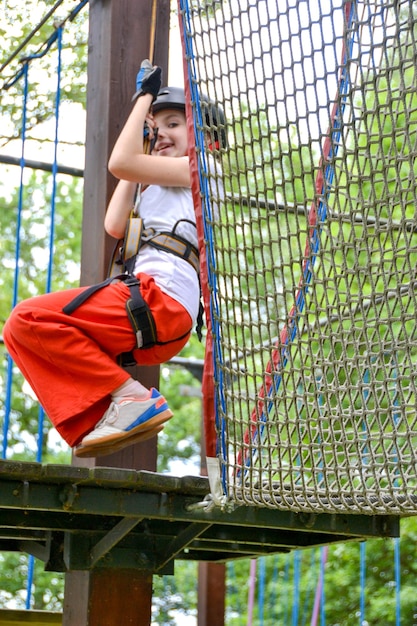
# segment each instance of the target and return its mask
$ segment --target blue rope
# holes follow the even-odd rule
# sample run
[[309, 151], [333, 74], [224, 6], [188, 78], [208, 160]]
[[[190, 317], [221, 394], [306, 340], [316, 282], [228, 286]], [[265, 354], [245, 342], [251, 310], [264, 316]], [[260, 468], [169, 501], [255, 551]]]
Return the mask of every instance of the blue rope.
[[[360, 546], [360, 624], [365, 623], [365, 609], [366, 569], [366, 542], [362, 542]], [[400, 626], [400, 621], [401, 617], [400, 612], [401, 607], [400, 602], [400, 542], [398, 538], [394, 538], [394, 568], [395, 582], [396, 604], [396, 626]], [[393, 367], [393, 376], [394, 380], [393, 395], [393, 406], [398, 406], [399, 402], [397, 388], [397, 369], [395, 357], [391, 356], [391, 363]], [[366, 385], [370, 382], [370, 374], [369, 369], [366, 369], [363, 377], [364, 387], [363, 395], [365, 405], [367, 404], [370, 392]], [[397, 424], [399, 417], [398, 413], [394, 411], [393, 416], [394, 423]], [[368, 449], [365, 447], [365, 454], [362, 460], [365, 465], [367, 460]], [[369, 362], [373, 363], [378, 360], [378, 356], [372, 356]], [[364, 437], [367, 439], [366, 426], [363, 422]], [[390, 353], [382, 354], [382, 358], [388, 357]]]
[[[57, 66], [57, 81], [55, 107], [55, 123], [54, 146], [54, 154], [52, 166], [52, 181], [51, 204], [49, 240], [49, 257], [47, 273], [46, 290], [47, 294], [51, 291], [52, 281], [53, 259], [55, 228], [56, 200], [58, 165], [58, 147], [59, 143], [58, 139], [60, 103], [61, 99], [62, 52], [62, 41], [63, 27], [57, 28], [57, 49], [58, 53]], [[37, 461], [41, 463], [42, 457], [43, 430], [45, 415], [43, 407], [39, 404], [38, 423]]]
[[290, 555], [288, 554], [286, 558], [285, 568], [284, 573], [284, 583], [282, 587], [283, 593], [283, 600], [284, 614], [284, 618], [283, 622], [284, 626], [287, 626], [288, 622], [289, 608], [289, 604], [288, 600], [289, 596], [288, 591], [288, 586], [290, 567]]
[[[366, 584], [366, 542], [360, 543], [360, 611], [359, 609], [360, 617], [359, 624], [365, 623]], [[370, 380], [370, 374], [369, 369], [366, 369], [363, 376], [364, 389], [363, 392], [363, 398], [365, 406], [367, 405], [370, 393], [368, 387]], [[366, 465], [368, 461], [368, 447], [364, 446], [364, 454], [361, 460], [364, 465]], [[362, 424], [362, 431], [363, 433], [362, 438], [366, 441], [368, 440], [368, 436], [365, 422], [363, 419]], [[375, 357], [371, 357], [370, 363], [375, 362]]]
[[395, 604], [396, 608], [395, 612], [396, 622], [396, 626], [401, 626], [401, 603], [400, 599], [401, 587], [401, 575], [400, 552], [400, 538], [394, 538], [394, 559], [395, 581], [395, 596], [396, 600]]
[[316, 556], [317, 548], [313, 548], [311, 551], [311, 558], [310, 562], [309, 571], [310, 575], [303, 606], [303, 612], [301, 624], [300, 626], [306, 626], [309, 613], [309, 606], [310, 600], [312, 596], [314, 587], [314, 583], [313, 576], [310, 574], [315, 571], [316, 567]]
[[328, 548], [321, 548], [322, 557], [320, 569], [320, 574], [322, 582], [321, 595], [320, 621], [321, 626], [326, 626], [325, 600], [325, 572], [326, 562], [324, 556], [325, 551], [327, 552]]
[[[20, 178], [17, 213], [15, 261], [12, 300], [12, 309], [16, 306], [18, 299], [19, 273], [19, 264], [21, 244], [21, 230], [23, 206], [25, 157], [28, 94], [29, 90], [29, 70], [30, 62], [45, 55], [57, 40], [58, 54], [56, 100], [55, 105], [55, 125], [54, 158], [52, 170], [52, 191], [49, 246], [49, 258], [46, 289], [47, 293], [51, 290], [53, 262], [53, 248], [55, 224], [56, 192], [57, 185], [56, 178], [58, 171], [57, 153], [58, 149], [58, 131], [60, 96], [60, 87], [62, 68], [62, 38], [63, 24], [68, 20], [72, 21], [82, 8], [87, 4], [88, 0], [83, 0], [70, 13], [67, 17], [48, 39], [38, 53], [21, 58], [22, 67], [14, 76], [3, 84], [3, 89], [7, 90], [15, 84], [23, 77], [23, 97], [21, 139]], [[3, 427], [2, 458], [6, 459], [8, 444], [8, 435], [10, 424], [13, 376], [13, 362], [9, 354], [7, 357], [6, 389], [5, 406], [5, 413]], [[44, 417], [44, 409], [39, 405], [36, 461], [40, 462], [42, 458], [42, 448]], [[34, 571], [34, 557], [30, 555], [28, 561], [27, 590], [25, 606], [30, 610]]]
[[[395, 603], [396, 609], [395, 613], [396, 619], [396, 626], [401, 626], [401, 602], [400, 598], [401, 588], [401, 575], [400, 552], [400, 538], [394, 538], [394, 562], [395, 584]], [[393, 387], [393, 393], [394, 397], [393, 402], [394, 407], [399, 405], [398, 380], [398, 372], [396, 355], [394, 355], [391, 360], [393, 364], [393, 376], [394, 380]], [[394, 422], [396, 426], [400, 418], [398, 411], [393, 412]], [[398, 450], [397, 448], [396, 459], [398, 463]], [[394, 481], [395, 485], [399, 481]]]
[[54, 31], [52, 35], [48, 39], [39, 51], [39, 52], [26, 56], [21, 59], [22, 67], [16, 74], [3, 84], [3, 89], [7, 90], [8, 89], [18, 82], [23, 75], [27, 74], [27, 68], [29, 63], [35, 59], [39, 59], [46, 55], [49, 50], [57, 38], [57, 31]]
[[[55, 224], [56, 192], [56, 178], [58, 171], [57, 155], [58, 147], [58, 133], [61, 73], [62, 67], [62, 27], [60, 27], [48, 41], [47, 49], [48, 51], [54, 41], [58, 41], [57, 86], [55, 108], [55, 124], [54, 157], [52, 172], [53, 176], [49, 244], [49, 257], [46, 288], [47, 292], [51, 291], [53, 259], [54, 228]], [[12, 308], [16, 305], [18, 297], [19, 269], [21, 234], [21, 219], [23, 208], [24, 173], [25, 163], [24, 157], [26, 134], [29, 62], [42, 56], [45, 52], [41, 55], [37, 54], [26, 58], [20, 76], [24, 75], [24, 101], [22, 121], [22, 137], [21, 168], [19, 194], [14, 278]], [[3, 458], [6, 458], [7, 451], [8, 433], [10, 422], [13, 363], [9, 355], [8, 360], [8, 372], [6, 392], [5, 419], [3, 437]], [[37, 449], [36, 460], [41, 463], [42, 457], [42, 448], [44, 417], [44, 409], [39, 405], [38, 418]], [[30, 609], [31, 603], [31, 592], [33, 584], [34, 568], [34, 557], [30, 554], [28, 564], [26, 609]]]
[[[78, 14], [90, 0], [82, 0], [67, 16], [54, 31], [50, 37], [46, 40], [38, 50], [38, 52], [21, 58], [20, 60], [23, 64], [22, 68], [18, 71], [6, 81], [3, 83], [2, 88], [6, 90], [16, 84], [24, 74], [25, 70], [24, 68], [27, 63], [34, 59], [42, 58], [49, 50], [58, 37], [58, 29], [62, 29], [64, 25], [67, 21], [73, 21]], [[41, 23], [32, 33], [32, 35], [36, 34], [40, 26], [46, 22]], [[6, 64], [1, 67], [4, 68], [14, 56], [13, 55]], [[57, 3], [53, 9], [56, 10], [60, 3]], [[29, 43], [29, 39], [25, 42], [25, 43]], [[50, 17], [50, 13], [47, 17]]]
[[294, 582], [293, 589], [293, 595], [292, 618], [292, 626], [298, 626], [299, 607], [300, 581], [301, 555], [300, 551], [295, 551], [293, 555], [293, 578]]
[[359, 624], [361, 625], [365, 623], [365, 606], [366, 572], [366, 542], [362, 542], [360, 545], [360, 615]]
[[[205, 135], [203, 129], [203, 116], [201, 106], [201, 96], [198, 87], [192, 38], [186, 35], [192, 31], [189, 5], [187, 0], [180, 0], [180, 9], [183, 16], [185, 44], [185, 57], [186, 55], [191, 98], [195, 107], [194, 129], [196, 145], [199, 149], [198, 165], [200, 189], [202, 194], [204, 207], [203, 215], [204, 235], [206, 243], [208, 283], [211, 287], [210, 310], [210, 316], [213, 333], [213, 355], [214, 377], [216, 383], [216, 393], [218, 401], [215, 405], [215, 414], [216, 426], [220, 435], [217, 453], [221, 452], [224, 459], [228, 458], [226, 436], [225, 419], [220, 420], [218, 406], [222, 407], [223, 414], [226, 413], [225, 387], [222, 370], [220, 366], [223, 362], [221, 343], [220, 310], [218, 299], [218, 294], [216, 274], [216, 262], [214, 249], [213, 218], [213, 213], [210, 201], [210, 192], [208, 183], [209, 177], [209, 168], [207, 162], [205, 150]], [[227, 471], [224, 463], [222, 465], [222, 482], [224, 492], [227, 496]]]
[[272, 621], [272, 623], [276, 623], [275, 621], [277, 610], [276, 612], [277, 596], [276, 590], [279, 588], [279, 582], [278, 577], [279, 573], [278, 568], [279, 570], [279, 562], [278, 564], [279, 559], [277, 555], [275, 555], [273, 568], [272, 575], [272, 590], [270, 600], [271, 613], [270, 618]]
[[[18, 297], [19, 271], [19, 265], [21, 242], [21, 229], [23, 206], [24, 180], [25, 149], [26, 141], [27, 112], [28, 90], [28, 66], [26, 63], [23, 68], [24, 83], [23, 88], [23, 108], [22, 117], [21, 140], [20, 177], [17, 212], [16, 237], [15, 262], [12, 299], [12, 309], [16, 305]], [[3, 428], [2, 459], [5, 459], [7, 454], [8, 440], [8, 434], [10, 423], [12, 393], [13, 371], [13, 362], [9, 354], [7, 360], [6, 388], [5, 409], [5, 414]]]

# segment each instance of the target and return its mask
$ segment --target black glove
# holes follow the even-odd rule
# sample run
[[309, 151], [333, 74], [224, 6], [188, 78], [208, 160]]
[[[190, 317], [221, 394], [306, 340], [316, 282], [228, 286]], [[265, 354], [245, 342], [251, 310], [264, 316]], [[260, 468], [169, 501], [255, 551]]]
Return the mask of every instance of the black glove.
[[143, 94], [148, 93], [153, 96], [153, 101], [155, 100], [161, 87], [161, 79], [162, 71], [159, 66], [153, 66], [147, 58], [142, 63], [136, 79], [136, 91], [131, 101], [134, 101]]

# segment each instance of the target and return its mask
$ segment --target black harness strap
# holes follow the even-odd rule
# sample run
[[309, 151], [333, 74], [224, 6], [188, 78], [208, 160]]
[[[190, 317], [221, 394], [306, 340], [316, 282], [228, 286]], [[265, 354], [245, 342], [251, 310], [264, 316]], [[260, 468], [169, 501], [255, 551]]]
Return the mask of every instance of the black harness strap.
[[140, 281], [134, 276], [123, 274], [116, 277], [110, 277], [100, 283], [88, 287], [67, 304], [63, 309], [64, 314], [70, 315], [89, 298], [99, 290], [109, 285], [115, 280], [122, 280], [129, 288], [131, 296], [126, 303], [126, 311], [133, 329], [135, 333], [137, 348], [149, 348], [155, 345], [157, 341], [156, 326], [151, 312], [140, 291]]
[[[109, 277], [100, 283], [86, 288], [65, 306], [62, 311], [69, 316], [89, 298], [99, 290], [111, 284], [114, 280], [124, 281], [129, 288], [131, 297], [126, 301], [126, 311], [136, 337], [136, 349], [144, 349], [153, 347], [155, 345], [165, 345], [182, 339], [188, 336], [189, 332], [184, 333], [183, 335], [166, 342], [157, 341], [157, 334], [155, 322], [151, 310], [143, 298], [140, 289], [140, 280], [134, 276], [127, 274], [122, 274], [114, 277]], [[127, 352], [120, 355], [120, 364], [123, 366], [134, 365], [136, 362], [133, 356], [133, 352]]]
[[[152, 347], [157, 344], [163, 345], [184, 339], [189, 333], [166, 342], [158, 342], [156, 326], [151, 310], [143, 298], [140, 289], [140, 281], [133, 274], [136, 259], [141, 243], [169, 252], [189, 262], [198, 274], [199, 270], [199, 254], [197, 248], [175, 232], [178, 225], [181, 221], [189, 222], [195, 226], [190, 220], [179, 220], [171, 232], [157, 232], [153, 229], [144, 229], [142, 218], [130, 218], [126, 230], [125, 237], [120, 248], [118, 245], [118, 254], [114, 253], [111, 263], [109, 277], [97, 284], [86, 288], [62, 309], [65, 314], [70, 315], [96, 292], [118, 280], [123, 281], [129, 288], [131, 297], [126, 301], [126, 311], [136, 338], [136, 349], [144, 349]], [[122, 367], [136, 364], [132, 351], [120, 355], [119, 360]], [[201, 341], [202, 315], [202, 308], [200, 304], [197, 328], [197, 333]], [[126, 273], [118, 274], [116, 269], [121, 269]]]
[[63, 308], [63, 312], [68, 315], [70, 315], [80, 306], [95, 293], [101, 289], [107, 286], [116, 279], [120, 278], [119, 276], [117, 277], [110, 277], [99, 283], [86, 288], [66, 305]]
[[136, 336], [137, 348], [149, 348], [153, 346], [157, 343], [157, 338], [156, 327], [153, 316], [149, 307], [142, 297], [140, 290], [140, 282], [136, 277], [130, 276], [125, 282], [130, 289], [131, 297], [126, 303], [126, 310], [130, 321]]

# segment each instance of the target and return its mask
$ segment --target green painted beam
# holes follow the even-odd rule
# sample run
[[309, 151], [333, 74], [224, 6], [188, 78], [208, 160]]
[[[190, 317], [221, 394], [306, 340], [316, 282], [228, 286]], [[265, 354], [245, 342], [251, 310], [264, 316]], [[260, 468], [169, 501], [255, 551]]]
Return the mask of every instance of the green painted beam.
[[28, 625], [33, 626], [62, 626], [62, 614], [57, 612], [52, 612], [28, 610], [16, 610], [0, 609], [0, 626], [24, 626]]
[[0, 465], [0, 550], [18, 550], [38, 555], [45, 561], [45, 568], [52, 571], [67, 571], [112, 568], [136, 569], [148, 572], [172, 573], [175, 559], [220, 562], [236, 558], [257, 556], [347, 541], [359, 541], [373, 537], [399, 537], [399, 520], [397, 516], [337, 514], [309, 514], [269, 508], [241, 506], [229, 511], [213, 506], [208, 509], [200, 505], [210, 490], [206, 477], [175, 477], [148, 472], [110, 468], [89, 468], [3, 461]]
[[192, 508], [199, 500], [198, 496], [193, 497], [189, 494], [154, 492], [127, 488], [110, 489], [88, 484], [23, 481], [15, 479], [2, 480], [0, 475], [1, 490], [0, 497], [0, 508], [41, 511], [45, 512], [103, 516], [138, 517], [173, 521], [196, 522], [260, 528], [268, 528], [295, 529], [307, 532], [335, 533], [350, 536], [359, 536], [380, 537], [396, 536], [397, 531], [394, 516], [369, 516], [354, 514], [308, 514], [264, 508], [242, 506], [230, 511], [224, 511], [215, 507], [207, 511], [202, 508]]

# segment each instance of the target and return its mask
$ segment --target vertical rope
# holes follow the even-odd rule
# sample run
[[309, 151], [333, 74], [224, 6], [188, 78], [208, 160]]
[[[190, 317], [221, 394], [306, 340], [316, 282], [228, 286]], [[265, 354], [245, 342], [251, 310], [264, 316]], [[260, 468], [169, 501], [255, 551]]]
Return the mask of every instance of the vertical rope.
[[[360, 545], [360, 624], [365, 623], [366, 580], [366, 542], [362, 542]], [[370, 394], [369, 388], [370, 380], [370, 373], [369, 368], [365, 370], [363, 377], [363, 401], [365, 406], [367, 405]], [[360, 447], [363, 451], [361, 462], [365, 465], [368, 463], [368, 447], [365, 445]], [[362, 422], [362, 439], [367, 441], [368, 437], [367, 428], [364, 419]], [[371, 363], [376, 359], [371, 357]]]
[[[62, 53], [62, 39], [63, 27], [59, 26], [51, 39], [57, 42], [57, 73], [56, 94], [54, 116], [55, 121], [54, 140], [54, 151], [52, 167], [52, 180], [51, 201], [50, 224], [49, 232], [48, 253], [49, 257], [47, 271], [46, 290], [47, 294], [51, 291], [52, 281], [53, 259], [55, 228], [56, 200], [58, 165], [59, 125], [59, 116], [61, 93]], [[41, 462], [43, 454], [43, 431], [45, 415], [43, 407], [39, 404], [38, 417], [37, 448], [36, 458], [37, 462]], [[26, 608], [30, 610], [31, 604], [35, 559], [31, 554], [29, 557], [27, 583]]]
[[286, 558], [284, 573], [284, 585], [282, 586], [283, 592], [283, 610], [284, 616], [283, 622], [284, 626], [287, 626], [288, 622], [289, 610], [289, 604], [288, 585], [290, 573], [290, 558], [292, 562], [292, 558], [289, 553]]
[[[209, 171], [205, 153], [205, 138], [203, 128], [203, 116], [201, 108], [195, 64], [195, 56], [190, 35], [191, 31], [190, 8], [187, 0], [178, 0], [181, 38], [183, 49], [187, 120], [189, 120], [190, 166], [192, 177], [192, 187], [199, 241], [201, 285], [207, 324], [206, 351], [202, 385], [206, 451], [207, 457], [216, 457], [221, 449], [223, 458], [227, 458], [227, 448], [225, 440], [225, 428], [219, 424], [219, 404], [225, 413], [226, 404], [224, 393], [225, 388], [222, 370], [219, 366], [223, 361], [222, 357], [219, 306], [217, 295], [216, 263], [214, 251], [214, 238], [212, 228], [212, 210], [208, 185]], [[226, 468], [224, 463], [223, 468], [222, 484], [226, 494]], [[221, 435], [218, 442], [216, 435], [216, 426]], [[191, 108], [191, 101], [194, 106], [194, 120]], [[216, 398], [215, 400], [214, 380], [216, 384]], [[198, 148], [199, 159], [195, 147]]]
[[359, 621], [360, 625], [365, 624], [365, 606], [366, 572], [366, 542], [362, 542], [360, 545], [360, 619]]
[[301, 555], [300, 551], [296, 550], [293, 555], [293, 595], [292, 618], [292, 626], [298, 626], [299, 611], [300, 577]]
[[400, 551], [400, 538], [394, 538], [394, 559], [395, 581], [395, 622], [396, 626], [401, 626], [401, 574]]
[[[58, 128], [60, 97], [60, 89], [62, 66], [62, 36], [63, 26], [67, 20], [72, 21], [82, 8], [87, 4], [88, 0], [82, 0], [61, 23], [41, 48], [38, 53], [26, 56], [21, 61], [21, 67], [14, 76], [4, 83], [3, 89], [8, 89], [23, 78], [23, 97], [21, 131], [20, 175], [16, 227], [16, 238], [12, 300], [11, 307], [15, 307], [18, 301], [19, 293], [19, 266], [21, 246], [22, 215], [24, 206], [25, 174], [25, 158], [30, 65], [33, 60], [45, 56], [53, 44], [58, 41], [57, 83], [55, 107], [55, 125], [54, 156], [52, 168], [52, 181], [50, 227], [48, 248], [49, 252], [46, 287], [47, 292], [51, 291], [53, 260], [53, 252], [55, 225], [56, 194], [58, 166]], [[3, 429], [2, 458], [6, 459], [8, 444], [8, 434], [10, 426], [13, 379], [13, 362], [9, 354], [7, 357], [6, 392]], [[57, 9], [63, 0], [58, 0], [40, 23], [14, 52], [1, 67], [3, 71], [7, 66], [27, 44], [33, 36]], [[31, 608], [32, 592], [35, 563], [34, 557], [30, 555], [28, 559], [28, 565], [25, 606], [27, 610]], [[39, 463], [42, 459], [42, 452], [44, 413], [43, 408], [39, 405], [38, 420], [37, 445], [36, 459]]]
[[[325, 569], [327, 561], [328, 555], [328, 545], [320, 549], [321, 555], [319, 578], [317, 585], [312, 617], [311, 622], [311, 626], [317, 626], [319, 617], [319, 614], [321, 617], [321, 623], [323, 622], [324, 616], [324, 579]], [[322, 609], [321, 614], [320, 611], [320, 605]]]
[[[401, 626], [401, 573], [400, 550], [401, 546], [399, 537], [394, 539], [394, 564], [395, 586], [395, 610], [396, 626]], [[393, 366], [393, 407], [399, 407], [399, 394], [397, 388], [399, 384], [398, 379], [398, 372], [396, 355], [390, 358]], [[396, 426], [400, 418], [398, 411], [394, 411], [393, 414], [394, 423]], [[396, 457], [398, 460], [398, 450], [396, 450]]]
[[278, 576], [279, 572], [278, 565], [279, 562], [277, 554], [274, 559], [271, 582], [272, 582], [271, 588], [272, 587], [271, 595], [269, 605], [269, 617], [275, 625], [277, 616], [276, 612], [277, 602], [277, 591], [279, 588], [279, 581]]
[[[61, 94], [62, 52], [62, 36], [63, 30], [61, 26], [57, 30], [57, 48], [58, 52], [57, 67], [57, 78], [55, 108], [54, 114], [55, 114], [54, 152], [52, 167], [52, 181], [51, 204], [49, 239], [49, 243], [48, 247], [49, 255], [47, 274], [46, 289], [47, 294], [51, 291], [52, 283], [53, 261], [55, 230], [56, 198], [57, 188], [58, 158], [59, 132], [59, 117]], [[43, 429], [45, 416], [43, 407], [39, 404], [38, 424], [37, 459], [40, 463], [42, 459]]]
[[[302, 620], [300, 626], [305, 626], [307, 623], [308, 612], [309, 606], [309, 602], [312, 595], [313, 589], [313, 579], [312, 575], [309, 579], [309, 583], [306, 591], [306, 595], [304, 600]], [[309, 568], [309, 573], [313, 572], [316, 568], [316, 555], [317, 549], [311, 549], [311, 556]]]
[[153, 63], [155, 45], [156, 33], [157, 9], [157, 0], [152, 0], [151, 22], [150, 31], [150, 39], [149, 56], [149, 60]]
[[248, 599], [247, 622], [247, 626], [252, 626], [253, 622], [253, 613], [255, 593], [256, 580], [257, 560], [255, 559], [251, 559], [250, 562], [249, 588], [248, 591]]
[[264, 626], [264, 619], [265, 597], [266, 571], [266, 557], [261, 557], [258, 559], [259, 563], [259, 570], [258, 593], [258, 602], [259, 622], [259, 626]]
[[[27, 61], [22, 68], [24, 78], [23, 91], [23, 105], [21, 135], [20, 179], [19, 186], [16, 232], [16, 239], [15, 260], [12, 301], [12, 309], [16, 305], [18, 297], [19, 271], [19, 265], [21, 241], [21, 229], [23, 205], [24, 181], [25, 155], [27, 115], [28, 89], [28, 73], [29, 67]], [[5, 459], [7, 455], [8, 439], [8, 434], [10, 423], [13, 374], [13, 362], [9, 354], [7, 356], [6, 392], [5, 405], [5, 414], [3, 428], [2, 459]]]

